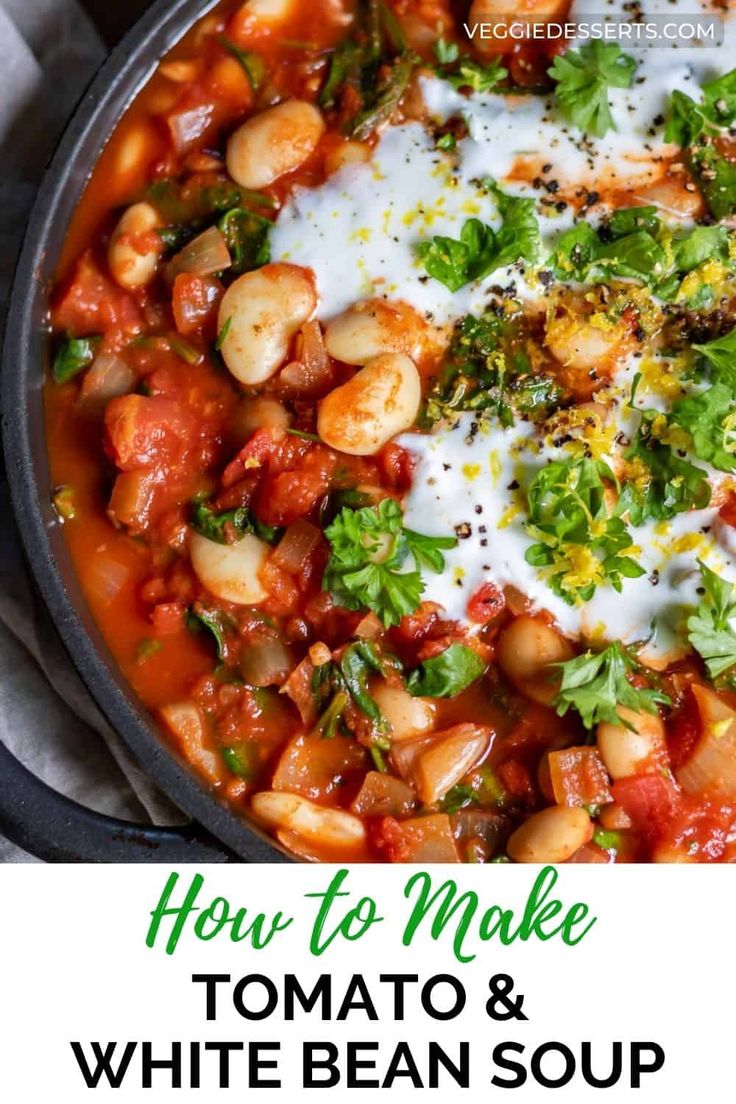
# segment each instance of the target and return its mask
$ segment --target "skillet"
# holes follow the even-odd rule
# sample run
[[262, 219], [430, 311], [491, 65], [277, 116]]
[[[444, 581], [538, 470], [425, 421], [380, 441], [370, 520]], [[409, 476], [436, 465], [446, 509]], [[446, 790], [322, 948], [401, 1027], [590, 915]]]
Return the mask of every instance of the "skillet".
[[0, 830], [25, 849], [48, 861], [127, 862], [286, 862], [289, 858], [276, 843], [225, 807], [174, 754], [116, 666], [88, 610], [51, 503], [52, 489], [46, 449], [43, 410], [43, 386], [49, 346], [48, 299], [67, 228], [106, 138], [160, 60], [193, 23], [215, 5], [215, 0], [157, 0], [108, 58], [81, 101], [49, 165], [31, 213], [11, 295], [2, 362], [2, 432], [8, 481], [15, 515], [32, 575], [65, 647], [96, 702], [147, 773], [183, 812], [192, 818], [192, 825], [182, 829], [138, 826], [90, 811], [57, 793], [35, 777], [0, 743]]

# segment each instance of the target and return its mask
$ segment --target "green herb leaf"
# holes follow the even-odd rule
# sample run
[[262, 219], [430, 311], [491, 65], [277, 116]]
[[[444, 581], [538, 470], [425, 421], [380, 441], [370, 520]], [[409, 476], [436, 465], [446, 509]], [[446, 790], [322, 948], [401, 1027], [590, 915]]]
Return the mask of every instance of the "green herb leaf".
[[376, 703], [367, 690], [367, 680], [371, 672], [384, 675], [385, 667], [382, 658], [373, 644], [368, 641], [361, 641], [350, 645], [343, 654], [339, 667], [344, 685], [361, 711], [380, 728], [385, 728], [385, 722]]
[[711, 144], [703, 144], [690, 148], [690, 164], [697, 178], [703, 195], [712, 215], [719, 221], [729, 217], [736, 211], [736, 164], [725, 157]]
[[227, 212], [219, 222], [219, 228], [225, 238], [232, 260], [231, 271], [235, 274], [241, 274], [268, 264], [271, 258], [269, 235], [272, 225], [271, 221], [261, 215], [238, 206]]
[[717, 378], [723, 381], [736, 391], [736, 328], [728, 333], [705, 344], [695, 344], [692, 348], [705, 357], [717, 374]]
[[205, 502], [198, 501], [193, 504], [192, 514], [190, 524], [203, 537], [220, 544], [228, 544], [235, 543], [247, 533], [253, 532], [254, 526], [249, 511], [244, 507], [218, 513], [214, 512]]
[[203, 628], [211, 634], [214, 640], [219, 661], [225, 663], [227, 658], [226, 637], [227, 625], [225, 615], [219, 610], [206, 608], [198, 602], [188, 611], [186, 623], [190, 631], [197, 632]]
[[441, 74], [456, 88], [469, 88], [478, 93], [487, 93], [492, 91], [508, 76], [508, 72], [502, 65], [499, 58], [495, 58], [489, 63], [484, 65], [470, 58], [463, 58], [452, 72]]
[[53, 362], [52, 371], [54, 381], [58, 384], [65, 383], [90, 367], [95, 358], [96, 352], [102, 339], [98, 336], [82, 338], [65, 337], [60, 343]]
[[253, 91], [258, 92], [266, 76], [266, 64], [260, 55], [252, 51], [243, 50], [224, 36], [220, 36], [218, 40], [221, 46], [231, 54], [240, 64], [249, 80]]
[[155, 638], [142, 638], [139, 642], [136, 648], [136, 662], [140, 665], [144, 664], [151, 658], [162, 650], [163, 646], [163, 642]]
[[736, 68], [718, 78], [703, 85], [704, 106], [710, 118], [722, 126], [730, 126], [736, 119]]
[[556, 57], [548, 73], [556, 82], [556, 97], [568, 118], [582, 131], [600, 137], [616, 127], [610, 109], [608, 93], [610, 87], [627, 88], [631, 86], [636, 65], [634, 58], [623, 53], [618, 45], [596, 40], [577, 49], [571, 49]]
[[254, 741], [242, 741], [234, 745], [220, 748], [220, 753], [225, 764], [232, 774], [250, 781], [255, 780], [259, 772], [260, 764], [260, 758], [258, 744]]
[[219, 352], [230, 330], [232, 323], [232, 315], [226, 319], [226, 320], [219, 331], [215, 343], [215, 350]]
[[631, 534], [619, 515], [608, 513], [603, 479], [616, 484], [615, 476], [603, 462], [581, 457], [550, 463], [541, 470], [528, 488], [529, 521], [526, 530], [537, 542], [528, 548], [525, 557], [528, 563], [537, 568], [556, 594], [572, 605], [590, 599], [599, 585], [607, 583], [620, 592], [623, 578], [639, 578], [645, 570], [625, 551], [633, 545]]
[[499, 58], [494, 58], [488, 63], [484, 64], [462, 52], [457, 44], [448, 42], [441, 38], [435, 43], [435, 54], [438, 64], [435, 69], [439, 76], [446, 80], [456, 88], [469, 88], [478, 93], [487, 93], [491, 91], [508, 76], [507, 70], [503, 67]]
[[553, 702], [559, 716], [563, 716], [572, 708], [578, 712], [586, 728], [593, 729], [600, 721], [631, 727], [619, 714], [618, 707], [622, 706], [637, 712], [657, 713], [657, 704], [670, 705], [670, 699], [660, 692], [649, 688], [641, 689], [632, 685], [626, 675], [638, 669], [637, 663], [618, 641], [599, 653], [587, 652], [567, 662], [552, 665], [562, 673], [560, 689]]
[[460, 48], [456, 43], [448, 42], [442, 36], [435, 42], [435, 55], [440, 65], [450, 65], [457, 61], [460, 57]]
[[477, 792], [467, 785], [457, 784], [449, 790], [442, 802], [442, 811], [450, 815], [456, 813], [463, 809], [475, 804], [479, 804]]
[[515, 197], [505, 194], [491, 181], [486, 181], [486, 189], [494, 195], [502, 222], [497, 230], [475, 218], [466, 220], [462, 228], [459, 240], [437, 235], [431, 241], [420, 243], [417, 250], [428, 274], [455, 292], [470, 282], [482, 280], [498, 269], [522, 260], [532, 263], [537, 259], [540, 240], [539, 224], [535, 214], [535, 203], [533, 199]]
[[736, 587], [720, 577], [700, 560], [699, 565], [705, 594], [696, 611], [687, 621], [689, 642], [703, 659], [711, 679], [716, 679], [736, 665], [736, 632], [730, 623], [736, 616]]
[[732, 388], [718, 381], [707, 390], [674, 403], [669, 416], [670, 423], [680, 426], [690, 434], [694, 453], [700, 459], [725, 472], [736, 471], [736, 397]]
[[682, 457], [670, 446], [653, 434], [653, 427], [661, 415], [655, 410], [642, 410], [640, 427], [626, 455], [626, 459], [640, 461], [646, 474], [644, 479], [626, 479], [618, 505], [618, 512], [629, 516], [632, 525], [638, 527], [648, 520], [667, 520], [679, 513], [706, 508], [710, 502], [711, 490], [707, 472]]
[[452, 644], [442, 653], [425, 661], [411, 673], [407, 681], [407, 689], [413, 696], [424, 696], [436, 698], [454, 698], [479, 678], [485, 672], [485, 665], [473, 649], [461, 644]]
[[[416, 611], [420, 604], [424, 586], [418, 567], [422, 566], [438, 572], [445, 568], [441, 550], [456, 547], [456, 538], [433, 538], [404, 529], [401, 508], [393, 499], [385, 499], [376, 507], [366, 507], [354, 510], [344, 507], [325, 532], [331, 547], [331, 554], [323, 577], [323, 589], [331, 591], [336, 602], [348, 609], [357, 610], [365, 608], [372, 609], [387, 627], [398, 623], [402, 617]], [[407, 570], [407, 562], [414, 559], [414, 570]]]
[[312, 678], [312, 692], [318, 709], [323, 709], [325, 702], [329, 702], [318, 723], [317, 730], [324, 736], [333, 736], [345, 722], [345, 712], [351, 701], [372, 722], [374, 737], [380, 750], [382, 734], [386, 733], [389, 727], [377, 704], [368, 691], [367, 682], [372, 673], [385, 677], [390, 669], [397, 669], [401, 666], [395, 656], [383, 655], [375, 644], [369, 641], [361, 640], [347, 646], [338, 664], [330, 662], [316, 669]]
[[692, 145], [703, 133], [708, 131], [708, 122], [701, 108], [692, 98], [676, 89], [671, 95], [669, 114], [664, 136], [666, 141], [678, 144], [684, 148]]
[[512, 425], [517, 415], [537, 421], [547, 416], [561, 398], [562, 390], [552, 377], [544, 374], [533, 374], [530, 354], [536, 347], [536, 340], [523, 313], [507, 310], [500, 314], [492, 310], [479, 317], [467, 315], [456, 325], [451, 342], [435, 382], [429, 393], [422, 413], [421, 424], [428, 429], [439, 421], [455, 422], [460, 412], [470, 410], [485, 418], [497, 417], [503, 426]]
[[357, 141], [365, 141], [378, 129], [390, 120], [406, 91], [412, 74], [417, 64], [417, 58], [412, 54], [405, 54], [398, 58], [387, 73], [378, 83], [374, 100], [354, 117], [345, 127], [345, 134]]
[[588, 222], [580, 222], [560, 236], [549, 263], [558, 279], [592, 283], [608, 282], [615, 278], [635, 279], [648, 286], [661, 298], [670, 300], [676, 297], [683, 277], [709, 260], [716, 260], [731, 265], [729, 234], [723, 226], [696, 227], [674, 238], [663, 227], [654, 207], [621, 209], [596, 230]]
[[674, 266], [680, 272], [689, 273], [707, 261], [713, 259], [720, 259], [725, 261], [729, 260], [729, 236], [725, 227], [719, 226], [699, 226], [694, 228], [681, 238], [673, 240], [672, 245], [674, 256]]

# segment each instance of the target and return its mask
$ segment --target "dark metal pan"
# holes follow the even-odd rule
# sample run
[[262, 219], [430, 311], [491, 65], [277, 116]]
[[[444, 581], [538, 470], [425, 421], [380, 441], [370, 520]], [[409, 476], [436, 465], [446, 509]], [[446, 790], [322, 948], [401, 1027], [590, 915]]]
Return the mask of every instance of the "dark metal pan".
[[159, 61], [191, 25], [214, 5], [214, 0], [157, 0], [107, 60], [77, 108], [47, 171], [31, 215], [13, 287], [2, 359], [2, 427], [6, 466], [14, 509], [29, 564], [42, 596], [68, 652], [97, 703], [143, 767], [175, 804], [194, 820], [194, 825], [185, 829], [166, 829], [136, 826], [91, 812], [55, 793], [28, 772], [8, 750], [0, 745], [0, 830], [33, 853], [50, 861], [179, 862], [286, 861], [287, 856], [269, 839], [225, 807], [168, 748], [156, 726], [118, 670], [88, 610], [51, 503], [52, 492], [45, 440], [42, 394], [48, 351], [48, 297], [67, 227], [103, 145], [122, 114]]

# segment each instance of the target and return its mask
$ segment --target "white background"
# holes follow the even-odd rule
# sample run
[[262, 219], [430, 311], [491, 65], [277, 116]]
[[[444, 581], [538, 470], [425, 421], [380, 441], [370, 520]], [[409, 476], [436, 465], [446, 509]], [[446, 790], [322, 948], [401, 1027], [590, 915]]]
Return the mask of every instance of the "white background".
[[[402, 892], [415, 867], [352, 867], [347, 882], [346, 909], [366, 893], [375, 898], [384, 919], [355, 944], [339, 940], [319, 959], [309, 954], [309, 934], [318, 903], [303, 894], [325, 890], [336, 868], [300, 866], [180, 867], [180, 899], [197, 869], [205, 876], [201, 905], [222, 894], [237, 908], [292, 915], [295, 922], [263, 951], [231, 942], [226, 932], [211, 942], [197, 941], [190, 924], [174, 956], [166, 956], [162, 939], [153, 950], [145, 946], [150, 915], [172, 870], [167, 867], [6, 866], [0, 875], [0, 946], [2, 950], [0, 1021], [0, 1098], [19, 1104], [113, 1098], [124, 1101], [210, 1101], [217, 1095], [235, 1100], [322, 1099], [326, 1091], [301, 1088], [301, 1041], [378, 1040], [377, 1070], [361, 1074], [382, 1078], [397, 1040], [408, 1039], [421, 1072], [426, 1073], [426, 1040], [435, 1039], [455, 1057], [459, 1039], [471, 1044], [471, 1089], [461, 1090], [446, 1076], [439, 1090], [417, 1090], [401, 1079], [391, 1091], [391, 1101], [455, 1100], [471, 1091], [484, 1100], [545, 1101], [635, 1100], [673, 1103], [699, 1094], [702, 1099], [731, 1099], [735, 984], [734, 925], [735, 882], [730, 868], [680, 867], [562, 867], [556, 893], [566, 905], [585, 900], [599, 921], [578, 947], [566, 947], [558, 939], [509, 946], [477, 940], [477, 924], [466, 946], [477, 956], [469, 965], [456, 962], [448, 935], [437, 943], [423, 935], [408, 949], [400, 941], [410, 906]], [[86, 1089], [69, 1042], [152, 1040], [155, 1057], [166, 1057], [172, 1041], [234, 1041], [279, 1040], [282, 1089], [248, 1089], [246, 1055], [233, 1056], [231, 1089], [217, 1089], [215, 1054], [202, 1055], [202, 1089], [185, 1088], [173, 1090], [168, 1072], [154, 1072], [153, 1090], [141, 1089], [141, 1065], [136, 1053], [122, 1088]], [[204, 986], [191, 984], [192, 973], [267, 974], [277, 983], [285, 971], [296, 973], [305, 989], [322, 973], [332, 973], [335, 1009], [339, 1006], [348, 977], [363, 972], [382, 1019], [376, 1024], [357, 1011], [342, 1023], [322, 1021], [316, 1012], [286, 1024], [278, 1013], [259, 1024], [242, 1019], [233, 1008], [229, 987], [222, 987], [217, 1022], [206, 1022]], [[624, 1042], [624, 1075], [618, 1087], [594, 1090], [578, 1075], [568, 1087], [550, 1090], [533, 1084], [513, 1090], [491, 1087], [493, 1045], [516, 1039], [528, 1049], [553, 1040], [564, 1042], [579, 1056], [581, 1040], [592, 1041], [596, 1072], [606, 1073], [613, 1039]], [[393, 1022], [390, 988], [377, 982], [381, 972], [417, 973], [421, 981], [437, 973], [454, 973], [468, 990], [467, 1008], [456, 1021], [434, 1021], [422, 1011], [415, 986], [409, 988], [405, 1023]], [[429, 868], [436, 886], [451, 875], [463, 889], [475, 889], [486, 908], [495, 903], [521, 911], [538, 870], [527, 866]], [[529, 1022], [494, 1023], [485, 1012], [488, 978], [496, 973], [511, 973]], [[632, 1041], [658, 1041], [667, 1053], [663, 1071], [645, 1076], [641, 1090], [628, 1089], [628, 1044]], [[330, 1100], [360, 1103], [375, 1099], [376, 1089], [330, 1089]], [[558, 1072], [549, 1058], [548, 1074]]]

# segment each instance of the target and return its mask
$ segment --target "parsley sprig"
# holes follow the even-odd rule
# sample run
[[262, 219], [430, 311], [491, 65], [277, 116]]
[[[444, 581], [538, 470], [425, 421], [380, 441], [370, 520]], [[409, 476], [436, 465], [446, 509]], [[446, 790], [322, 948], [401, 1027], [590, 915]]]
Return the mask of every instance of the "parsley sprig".
[[551, 462], [539, 472], [527, 490], [529, 517], [526, 527], [528, 534], [537, 541], [527, 549], [525, 557], [547, 580], [553, 591], [571, 605], [590, 600], [598, 586], [608, 582], [616, 591], [621, 591], [623, 578], [639, 578], [645, 571], [627, 550], [633, 548], [633, 539], [620, 515], [608, 512], [605, 481], [618, 487], [616, 477], [604, 461], [581, 457]]
[[324, 532], [332, 548], [323, 579], [323, 589], [330, 591], [337, 603], [350, 610], [371, 609], [387, 627], [398, 624], [402, 617], [415, 612], [420, 605], [424, 587], [420, 569], [441, 573], [446, 565], [442, 551], [454, 548], [457, 544], [457, 537], [430, 537], [404, 527], [402, 510], [394, 499], [384, 499], [378, 506], [356, 509], [344, 508]]
[[601, 137], [611, 129], [616, 129], [609, 102], [609, 91], [610, 87], [627, 88], [631, 86], [636, 65], [634, 58], [623, 53], [617, 44], [596, 40], [577, 49], [571, 49], [556, 57], [548, 73], [556, 82], [556, 98], [565, 113], [575, 126], [586, 133]]
[[736, 69], [703, 85], [701, 103], [678, 90], [672, 93], [669, 115], [665, 131], [665, 140], [679, 144], [686, 152], [686, 160], [697, 180], [712, 215], [719, 220], [728, 217], [736, 211], [736, 166], [719, 148], [716, 141], [736, 120]]
[[731, 240], [725, 226], [699, 226], [674, 235], [662, 222], [655, 207], [623, 208], [597, 227], [581, 220], [559, 237], [548, 263], [558, 279], [598, 284], [617, 278], [634, 279], [648, 287], [660, 298], [668, 302], [677, 298], [684, 277], [709, 261], [716, 261], [732, 269]]
[[736, 396], [733, 389], [724, 382], [716, 382], [706, 390], [678, 401], [672, 407], [669, 417], [670, 423], [680, 427], [689, 434], [694, 454], [701, 460], [724, 472], [736, 471], [736, 437], [734, 433], [734, 422], [736, 407]]
[[736, 69], [702, 86], [702, 100], [699, 104], [695, 99], [678, 90], [673, 91], [670, 101], [670, 109], [665, 132], [665, 140], [685, 147], [693, 145], [701, 136], [717, 134], [720, 128], [731, 125], [736, 119]]
[[503, 193], [491, 180], [484, 182], [485, 191], [493, 194], [502, 223], [497, 230], [476, 218], [466, 219], [458, 239], [435, 235], [430, 241], [420, 243], [416, 251], [428, 274], [455, 293], [469, 283], [483, 280], [498, 269], [522, 260], [532, 263], [538, 258], [540, 240], [540, 232], [533, 199], [517, 197]]
[[710, 678], [715, 680], [736, 665], [736, 633], [731, 623], [736, 616], [736, 588], [709, 568], [699, 560], [700, 572], [705, 593], [694, 614], [689, 617], [687, 622], [688, 636], [690, 643], [704, 661]]
[[[641, 417], [640, 425], [624, 458], [631, 465], [618, 504], [618, 513], [629, 517], [631, 524], [637, 528], [649, 520], [668, 520], [679, 513], [707, 508], [711, 499], [711, 489], [706, 471], [692, 463], [667, 439], [669, 424], [667, 417], [655, 409], [637, 409]], [[629, 404], [632, 408], [641, 377], [636, 375]]]
[[637, 662], [620, 642], [615, 642], [599, 653], [587, 652], [567, 662], [553, 665], [562, 673], [560, 688], [553, 702], [559, 716], [563, 716], [572, 708], [578, 712], [585, 727], [592, 730], [600, 721], [632, 727], [619, 713], [619, 706], [638, 712], [657, 713], [657, 704], [670, 705], [672, 701], [664, 694], [654, 689], [635, 687], [628, 678], [629, 674], [639, 670]]
[[708, 363], [718, 379], [728, 384], [736, 391], [736, 328], [728, 333], [706, 343], [693, 345], [693, 349], [702, 355]]
[[508, 72], [502, 65], [499, 58], [494, 58], [487, 64], [483, 64], [463, 53], [457, 44], [440, 37], [435, 46], [435, 55], [437, 59], [436, 73], [457, 88], [469, 88], [478, 93], [487, 93], [491, 91], [508, 76]]

